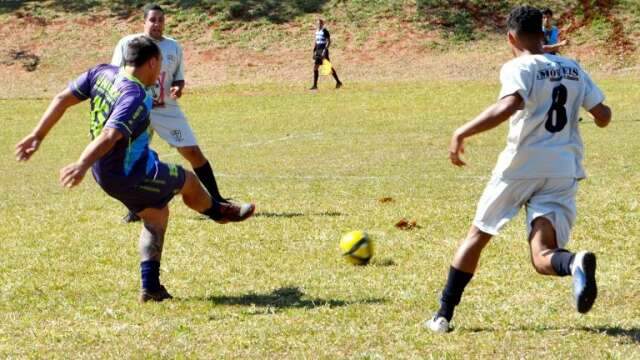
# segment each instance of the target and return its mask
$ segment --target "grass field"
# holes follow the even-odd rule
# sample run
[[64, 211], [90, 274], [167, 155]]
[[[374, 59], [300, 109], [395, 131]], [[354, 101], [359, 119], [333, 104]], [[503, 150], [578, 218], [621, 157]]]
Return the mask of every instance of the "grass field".
[[[468, 141], [466, 169], [456, 169], [447, 162], [446, 149], [451, 131], [494, 100], [498, 84], [485, 82], [360, 83], [335, 91], [325, 79], [318, 94], [285, 85], [225, 86], [186, 94], [182, 104], [209, 158], [213, 160], [224, 195], [257, 202], [258, 214], [243, 224], [217, 225], [186, 209], [179, 199], [173, 201], [160, 278], [176, 298], [168, 303], [140, 305], [136, 302], [139, 280], [137, 245], [139, 226], [119, 224], [125, 208], [103, 193], [89, 176], [79, 188], [67, 191], [57, 184], [58, 169], [77, 158], [88, 141], [87, 106], [81, 105], [66, 115], [29, 164], [15, 163], [12, 146], [34, 126], [49, 100], [0, 100], [0, 117], [4, 127], [0, 142], [0, 323], [0, 358], [322, 358], [387, 359], [404, 358], [640, 358], [640, 170], [639, 116], [640, 84], [629, 79], [609, 78], [600, 82], [615, 113], [612, 125], [603, 131], [587, 120], [581, 125], [586, 147], [586, 166], [591, 177], [581, 184], [578, 197], [579, 216], [570, 249], [590, 249], [598, 253], [600, 297], [591, 313], [581, 317], [571, 306], [570, 279], [537, 276], [530, 263], [521, 214], [486, 248], [479, 271], [464, 296], [454, 321], [455, 332], [441, 337], [422, 330], [421, 324], [435, 309], [453, 251], [469, 225], [479, 197], [505, 139], [505, 126]], [[366, 229], [376, 242], [377, 253], [370, 267], [349, 266], [339, 256], [338, 243], [341, 234], [352, 229]], [[153, 145], [166, 161], [181, 161], [173, 150], [157, 139]], [[394, 223], [403, 217], [416, 220], [419, 228], [408, 231], [396, 230]], [[393, 202], [380, 203], [382, 197], [393, 197]]]

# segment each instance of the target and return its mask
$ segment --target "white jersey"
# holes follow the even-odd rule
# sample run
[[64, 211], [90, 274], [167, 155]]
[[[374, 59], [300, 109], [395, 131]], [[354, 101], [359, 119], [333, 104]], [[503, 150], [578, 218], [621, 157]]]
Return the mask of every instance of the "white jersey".
[[[170, 96], [170, 89], [172, 84], [176, 81], [184, 80], [183, 52], [181, 47], [176, 40], [166, 37], [159, 41], [153, 39], [160, 49], [163, 59], [161, 72], [155, 86], [150, 90], [154, 100], [154, 106], [152, 112], [168, 113], [174, 113], [179, 112], [177, 101]], [[145, 34], [135, 34], [124, 37], [120, 40], [115, 48], [112, 60], [112, 65], [121, 66], [124, 64], [124, 57], [129, 41]]]
[[559, 56], [547, 54], [520, 56], [504, 64], [500, 72], [501, 88], [499, 99], [518, 92], [524, 102], [524, 108], [516, 112], [509, 121], [509, 131], [506, 149], [500, 154], [493, 175], [507, 179], [560, 178], [575, 178], [580, 179], [586, 176], [582, 163], [583, 155], [583, 145], [578, 127], [579, 111], [581, 107], [589, 110], [604, 101], [604, 96], [588, 75], [575, 61]]

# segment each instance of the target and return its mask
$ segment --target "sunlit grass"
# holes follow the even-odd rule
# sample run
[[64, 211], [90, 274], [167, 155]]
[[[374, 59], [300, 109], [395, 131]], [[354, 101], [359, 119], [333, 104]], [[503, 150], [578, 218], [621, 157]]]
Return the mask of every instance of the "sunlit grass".
[[[139, 284], [137, 245], [139, 226], [119, 224], [125, 208], [104, 194], [89, 175], [80, 187], [68, 192], [57, 184], [58, 169], [77, 158], [88, 139], [87, 106], [72, 110], [52, 133], [32, 161], [20, 165], [13, 160], [13, 145], [33, 127], [48, 101], [37, 100], [1, 100], [0, 175], [0, 357], [67, 358], [71, 357], [342, 358], [506, 357], [511, 358], [631, 358], [640, 356], [640, 287], [639, 278], [640, 230], [639, 115], [640, 87], [637, 82], [614, 79], [601, 82], [616, 115], [610, 129], [598, 129], [586, 118], [581, 128], [586, 146], [586, 166], [591, 178], [581, 183], [578, 198], [579, 217], [570, 248], [594, 250], [599, 256], [600, 297], [591, 313], [581, 317], [571, 307], [570, 280], [537, 276], [530, 263], [522, 216], [516, 218], [486, 250], [478, 274], [467, 290], [454, 321], [456, 331], [446, 336], [435, 336], [421, 329], [420, 323], [434, 311], [452, 253], [470, 223], [476, 203], [505, 140], [505, 126], [470, 140], [467, 149], [468, 168], [456, 169], [446, 161], [446, 147], [452, 130], [494, 101], [498, 84], [474, 82], [361, 83], [335, 92], [324, 78], [318, 94], [278, 85], [225, 86], [189, 94], [181, 101], [201, 144], [216, 170], [223, 195], [258, 203], [258, 215], [245, 223], [223, 226], [204, 220], [174, 199], [162, 266], [162, 280], [177, 299], [165, 303], [140, 306], [136, 301]], [[365, 267], [349, 266], [338, 256], [339, 235], [351, 229], [366, 229], [377, 244], [373, 265]], [[182, 162], [176, 152], [157, 139], [152, 144], [166, 161]], [[415, 219], [420, 228], [409, 231], [398, 230], [392, 225], [402, 218]]]

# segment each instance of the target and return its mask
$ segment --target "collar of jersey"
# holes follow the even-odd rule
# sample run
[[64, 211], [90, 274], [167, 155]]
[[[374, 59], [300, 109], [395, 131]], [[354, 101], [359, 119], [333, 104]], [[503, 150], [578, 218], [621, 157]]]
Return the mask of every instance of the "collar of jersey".
[[139, 79], [134, 76], [130, 74], [129, 74], [122, 69], [120, 71], [120, 75], [131, 81], [132, 81], [138, 84], [144, 88], [146, 88], [146, 87]]

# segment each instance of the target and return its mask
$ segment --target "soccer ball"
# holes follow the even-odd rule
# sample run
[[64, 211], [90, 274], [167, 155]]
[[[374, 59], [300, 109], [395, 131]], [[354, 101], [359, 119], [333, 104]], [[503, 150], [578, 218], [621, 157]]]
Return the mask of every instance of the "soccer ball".
[[340, 248], [342, 252], [342, 256], [350, 263], [356, 265], [364, 265], [368, 264], [374, 252], [373, 242], [365, 232], [361, 231], [352, 231], [343, 236], [340, 242]]

